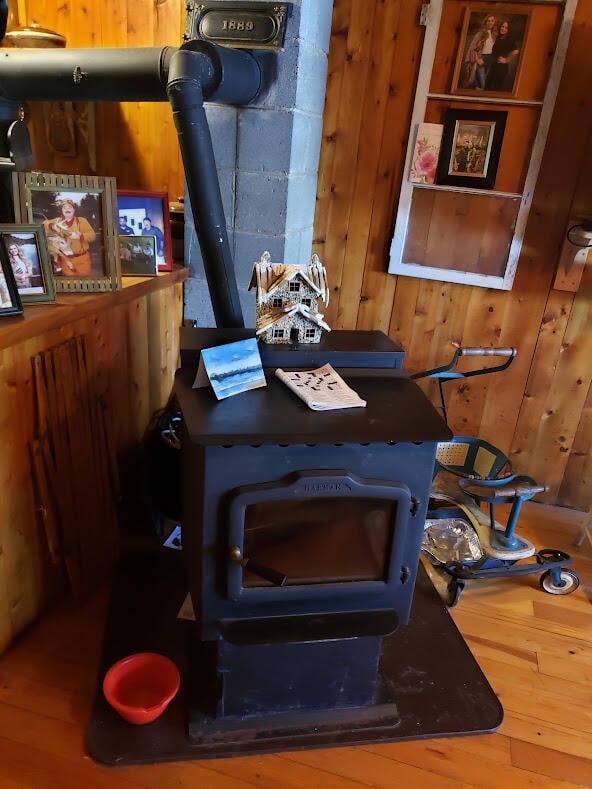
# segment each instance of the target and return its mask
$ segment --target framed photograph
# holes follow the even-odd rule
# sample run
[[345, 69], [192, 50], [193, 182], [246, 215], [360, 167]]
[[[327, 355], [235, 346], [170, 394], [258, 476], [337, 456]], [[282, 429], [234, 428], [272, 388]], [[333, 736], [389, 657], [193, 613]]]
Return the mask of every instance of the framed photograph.
[[464, 8], [462, 29], [452, 81], [451, 93], [490, 96], [505, 96], [510, 97], [516, 94], [523, 53], [528, 31], [530, 15], [529, 11], [516, 12], [516, 6], [492, 5], [469, 5]]
[[21, 301], [13, 272], [8, 259], [8, 254], [3, 244], [0, 244], [0, 317], [5, 316], [18, 315], [23, 313], [23, 309]]
[[117, 190], [117, 204], [119, 228], [119, 235], [142, 236], [153, 236], [155, 240], [158, 271], [172, 271], [173, 263], [168, 194], [164, 193], [157, 193], [138, 191]]
[[119, 238], [119, 255], [120, 259], [122, 276], [156, 276], [158, 271], [157, 266], [157, 259], [156, 240], [154, 236], [135, 236], [121, 235]]
[[494, 189], [507, 114], [503, 111], [483, 111], [467, 109], [450, 109], [446, 111], [437, 176], [437, 183], [471, 188]]
[[115, 290], [121, 287], [115, 214], [116, 189], [115, 178], [32, 173], [16, 173], [13, 177], [15, 193], [15, 213], [17, 221], [41, 225], [45, 233], [55, 290], [59, 292], [79, 292]]
[[51, 266], [44, 229], [41, 225], [5, 224], [0, 224], [0, 240], [6, 252], [15, 280], [19, 295], [23, 304], [30, 303], [55, 303], [56, 299]]

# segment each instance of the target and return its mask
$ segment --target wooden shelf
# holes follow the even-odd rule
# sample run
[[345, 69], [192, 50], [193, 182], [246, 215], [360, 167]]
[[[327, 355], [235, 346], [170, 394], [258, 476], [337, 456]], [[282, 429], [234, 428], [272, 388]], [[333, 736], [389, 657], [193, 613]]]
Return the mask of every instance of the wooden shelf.
[[[511, 289], [521, 251], [533, 193], [536, 184], [561, 75], [577, 0], [558, 0], [551, 3], [560, 7], [559, 16], [553, 11], [553, 19], [543, 10], [546, 0], [532, 0], [530, 23], [534, 29], [535, 13], [539, 14], [539, 46], [532, 60], [541, 67], [553, 35], [553, 53], [545, 85], [526, 84], [519, 99], [497, 95], [484, 95], [480, 92], [453, 94], [449, 92], [450, 79], [445, 84], [442, 68], [453, 59], [462, 4], [459, 0], [430, 0], [424, 22], [426, 27], [409, 132], [407, 150], [394, 230], [390, 248], [388, 273], [507, 290]], [[460, 103], [478, 112], [480, 107], [504, 107], [507, 118], [496, 181], [499, 189], [476, 189], [471, 186], [415, 184], [406, 179], [413, 159], [414, 133], [421, 123], [443, 123], [449, 110]], [[512, 201], [518, 210], [507, 212], [503, 228], [495, 218], [495, 211], [486, 212], [487, 221], [476, 211], [477, 196], [494, 198], [498, 208], [497, 199]], [[408, 264], [409, 235], [414, 243], [432, 251], [421, 264]], [[469, 257], [466, 245], [457, 245], [455, 239], [464, 237], [481, 238], [482, 244], [473, 244]], [[447, 258], [444, 264], [439, 241], [444, 229], [448, 236]], [[487, 268], [483, 269], [482, 252], [495, 248], [500, 258], [488, 259]], [[433, 205], [428, 205], [429, 191], [433, 192]], [[454, 202], [465, 201], [461, 211]], [[525, 144], [532, 133], [534, 138], [529, 146]], [[414, 212], [420, 202], [422, 213]], [[532, 119], [536, 116], [536, 126], [532, 129]], [[525, 114], [531, 120], [524, 125]], [[418, 202], [419, 189], [424, 190]], [[454, 198], [447, 201], [446, 192]], [[495, 10], [497, 0], [490, 5]], [[539, 98], [544, 87], [544, 99]], [[483, 199], [479, 206], [488, 205]], [[498, 243], [503, 234], [504, 244]]]
[[543, 106], [543, 100], [524, 100], [483, 96], [476, 96], [461, 94], [433, 93], [427, 93], [427, 99], [431, 99], [444, 100], [452, 102], [463, 102], [472, 103], [522, 107], [530, 107], [537, 108]]
[[59, 294], [55, 304], [25, 304], [23, 315], [4, 318], [0, 319], [0, 350], [87, 316], [170, 287], [185, 280], [188, 275], [188, 269], [178, 265], [172, 272], [163, 272], [155, 277], [124, 277], [122, 290], [86, 294], [82, 293], [68, 294]]
[[498, 191], [486, 189], [482, 189], [435, 184], [430, 184], [412, 183], [413, 188], [432, 190], [436, 191], [455, 192], [474, 195], [479, 195], [506, 198], [516, 198], [521, 199], [523, 194], [519, 193]]

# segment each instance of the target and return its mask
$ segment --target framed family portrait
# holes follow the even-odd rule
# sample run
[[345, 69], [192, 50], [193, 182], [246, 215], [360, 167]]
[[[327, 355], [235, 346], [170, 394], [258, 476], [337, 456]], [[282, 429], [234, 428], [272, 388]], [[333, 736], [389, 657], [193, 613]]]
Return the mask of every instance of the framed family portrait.
[[8, 254], [3, 244], [0, 244], [0, 317], [23, 314], [23, 308], [13, 272], [8, 259]]
[[45, 234], [52, 275], [56, 292], [79, 292], [115, 290], [121, 287], [115, 216], [115, 202], [116, 194], [115, 179], [92, 176], [88, 177], [37, 173], [16, 173], [13, 181], [15, 192], [15, 214], [17, 221], [40, 225]]
[[168, 194], [164, 193], [156, 193], [141, 191], [117, 190], [118, 232], [120, 236], [153, 237], [155, 242], [157, 271], [172, 271], [173, 263]]
[[0, 224], [0, 242], [6, 252], [15, 280], [20, 298], [23, 304], [32, 303], [54, 303], [56, 299], [52, 272], [44, 229], [41, 225]]
[[443, 134], [437, 173], [437, 183], [462, 187], [488, 189], [494, 188], [507, 115], [506, 111], [493, 111], [473, 110], [469, 109], [448, 109], [445, 115]]
[[157, 259], [156, 240], [154, 236], [137, 236], [121, 235], [119, 238], [119, 255], [120, 259], [122, 276], [156, 276], [158, 272], [157, 263]]
[[528, 33], [530, 14], [527, 10], [516, 13], [516, 6], [474, 4], [463, 8], [463, 20], [459, 46], [457, 52], [451, 90], [453, 94], [471, 94], [477, 96], [515, 96], [522, 64], [522, 57]]

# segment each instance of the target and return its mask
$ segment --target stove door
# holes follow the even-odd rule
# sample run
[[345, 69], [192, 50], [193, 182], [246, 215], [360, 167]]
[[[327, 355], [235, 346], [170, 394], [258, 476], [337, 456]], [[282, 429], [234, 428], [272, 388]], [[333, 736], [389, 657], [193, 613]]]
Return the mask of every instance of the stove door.
[[398, 566], [411, 505], [411, 494], [406, 485], [378, 480], [362, 480], [341, 471], [303, 472], [278, 481], [239, 488], [231, 494], [227, 588], [230, 599], [252, 600], [279, 593], [283, 599], [294, 599], [320, 593], [352, 594], [366, 588], [384, 587], [402, 576], [402, 568]]

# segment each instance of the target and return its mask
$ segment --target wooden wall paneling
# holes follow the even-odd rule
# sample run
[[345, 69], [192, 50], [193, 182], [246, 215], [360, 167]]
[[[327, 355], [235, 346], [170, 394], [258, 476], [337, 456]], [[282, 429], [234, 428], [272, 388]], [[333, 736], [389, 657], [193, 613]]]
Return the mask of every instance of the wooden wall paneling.
[[[545, 499], [557, 502], [559, 492], [592, 379], [586, 335], [592, 322], [592, 299], [581, 299], [574, 302], [566, 320], [565, 331], [558, 337], [561, 341], [556, 364], [552, 369], [553, 376], [540, 401], [539, 422], [536, 430], [530, 461], [535, 470], [541, 470], [539, 475], [552, 489]], [[569, 294], [554, 292], [550, 302], [550, 308], [557, 301], [556, 311], [561, 311], [561, 303]], [[538, 345], [534, 363], [540, 360], [540, 349]], [[588, 494], [592, 494], [591, 486]]]
[[160, 369], [162, 373], [160, 379], [160, 398], [156, 408], [160, 409], [168, 402], [174, 385], [174, 374], [179, 366], [179, 327], [182, 323], [183, 305], [183, 294], [181, 288], [176, 288], [162, 295], [166, 302], [161, 306], [162, 324], [162, 329], [160, 345], [161, 349]]
[[148, 337], [148, 308], [146, 299], [139, 299], [129, 304], [128, 313], [129, 330], [128, 339], [128, 362], [127, 369], [129, 385], [130, 420], [135, 437], [141, 435], [149, 421], [151, 413], [150, 393], [149, 352], [144, 338]]
[[331, 326], [335, 325], [337, 314], [341, 281], [341, 269], [328, 258], [333, 252], [334, 243], [327, 246], [327, 237], [331, 230], [331, 218], [333, 211], [333, 202], [332, 197], [334, 164], [337, 148], [341, 143], [338, 128], [341, 103], [340, 98], [344, 75], [344, 65], [347, 54], [347, 36], [352, 0], [334, 0], [329, 48], [328, 64], [323, 121], [322, 142], [320, 153], [313, 238], [313, 252], [317, 253], [327, 268], [331, 298], [324, 317]]
[[[328, 271], [328, 277], [334, 293], [333, 305], [329, 305], [332, 314], [327, 316], [333, 328], [342, 328], [347, 325], [346, 306], [359, 301], [359, 293], [346, 293], [341, 284], [344, 272], [346, 244], [352, 201], [356, 179], [356, 166], [359, 142], [363, 119], [362, 112], [354, 110], [363, 105], [370, 61], [370, 52], [373, 40], [372, 27], [376, 6], [369, 7], [356, 1], [351, 7], [351, 13], [347, 35], [347, 44], [340, 95], [340, 106], [335, 133], [338, 140], [333, 159], [333, 171], [330, 189], [327, 196], [329, 203], [328, 219], [331, 229], [331, 238], [324, 246], [324, 261]], [[335, 293], [335, 287], [339, 287], [339, 293]]]
[[[511, 457], [515, 465], [534, 477], [536, 473], [535, 465], [540, 468], [539, 459], [535, 457], [535, 448], [538, 433], [544, 414], [546, 398], [552, 386], [555, 374], [556, 360], [559, 355], [571, 305], [567, 299], [561, 298], [548, 303], [539, 334], [535, 354], [524, 392], [524, 396], [512, 442]], [[523, 467], [530, 459], [528, 471]]]
[[387, 108], [388, 86], [392, 68], [392, 60], [398, 36], [398, 23], [402, 8], [399, 2], [377, 3], [373, 23], [369, 63], [364, 94], [360, 98], [358, 105], [362, 120], [355, 164], [355, 178], [351, 197], [348, 227], [344, 244], [345, 250], [340, 298], [340, 320], [344, 326], [356, 326], [359, 306], [366, 298], [362, 287], [365, 274], [364, 262], [367, 258], [376, 183], [381, 162], [383, 133]]
[[[523, 356], [532, 360], [534, 374], [538, 374], [539, 365], [554, 368], [559, 362], [559, 352], [555, 356], [535, 353], [535, 346], [539, 333], [543, 331], [548, 299], [551, 304], [555, 296], [549, 293], [578, 174], [585, 153], [592, 116], [592, 103], [586, 86], [592, 75], [588, 49], [589, 3], [578, 3], [563, 75], [555, 107], [540, 175], [526, 232], [524, 249], [518, 267], [512, 295], [514, 307], [504, 328], [520, 337]], [[522, 389], [525, 393], [519, 415], [520, 428], [516, 439], [528, 431], [529, 398], [535, 393], [526, 390], [526, 382]], [[559, 446], [548, 446], [544, 453], [552, 462], [564, 465]], [[582, 338], [590, 355], [592, 338], [589, 331], [585, 331]], [[527, 456], [527, 463], [538, 463], [537, 457]], [[519, 440], [514, 440], [512, 452], [519, 449]], [[573, 123], [574, 108], [577, 108], [578, 123]], [[575, 404], [568, 400], [564, 406], [570, 410]], [[538, 429], [537, 421], [532, 418], [531, 429]], [[592, 503], [592, 492], [587, 492], [588, 499]]]
[[24, 412], [28, 404], [21, 401], [22, 389], [17, 378], [19, 360], [13, 349], [5, 349], [0, 355], [0, 389], [3, 407], [0, 413], [0, 428], [2, 436], [2, 451], [0, 455], [0, 485], [3, 491], [0, 524], [0, 649], [4, 648], [20, 630], [30, 623], [33, 617], [31, 611], [40, 596], [40, 576], [35, 545], [31, 540], [34, 536], [36, 518], [31, 499], [27, 494], [31, 475], [26, 442], [23, 438], [20, 417], [26, 418]]
[[[499, 445], [499, 436], [496, 429], [490, 436], [484, 434], [484, 419], [486, 412], [486, 401], [489, 388], [498, 384], [507, 391], [511, 391], [507, 380], [500, 380], [500, 376], [507, 376], [509, 371], [500, 374], [496, 383], [493, 376], [478, 376], [451, 382], [449, 401], [449, 420], [453, 430], [489, 440], [497, 446]], [[501, 346], [500, 337], [507, 305], [507, 293], [498, 290], [469, 288], [470, 293], [463, 311], [464, 317], [460, 344], [467, 347], [490, 347]], [[492, 366], [491, 361], [483, 359], [477, 360], [468, 359], [459, 369], [469, 369]], [[487, 415], [494, 425], [497, 421], [496, 415], [498, 411], [495, 402], [489, 406], [494, 410]]]
[[[565, 229], [565, 235], [571, 227], [579, 223], [584, 219], [592, 219], [592, 189], [590, 185], [592, 181], [592, 129], [591, 127], [581, 164], [577, 183], [572, 201], [570, 214]], [[562, 244], [558, 267], [553, 287], [562, 290], [577, 291], [579, 287], [585, 267], [590, 264], [592, 256], [588, 250], [586, 262], [574, 263], [574, 257], [579, 250], [564, 238]]]
[[406, 175], [402, 171], [412, 107], [409, 97], [416, 85], [420, 51], [424, 30], [419, 24], [420, 3], [401, 2], [397, 27], [393, 43], [392, 64], [390, 79], [385, 85], [386, 112], [384, 118], [380, 157], [380, 166], [373, 199], [370, 235], [366, 256], [364, 281], [362, 285], [362, 298], [359, 305], [356, 327], [360, 329], [380, 329], [387, 332], [390, 324], [395, 290], [401, 285], [401, 280], [386, 273], [387, 269], [390, 242], [394, 226], [396, 195], [400, 179]]
[[168, 340], [168, 320], [169, 300], [162, 298], [160, 292], [151, 295], [148, 301], [147, 325], [150, 353], [148, 365], [149, 373], [149, 389], [150, 411], [151, 416], [165, 404], [172, 389], [172, 376], [167, 374], [166, 365], [167, 354], [166, 347]]
[[[419, 279], [408, 278], [407, 287], [395, 288], [392, 303], [390, 321], [387, 334], [407, 352], [410, 346], [417, 300], [422, 283]], [[419, 372], [422, 368], [406, 355], [405, 360], [405, 366], [411, 373]]]
[[590, 510], [592, 497], [592, 457], [590, 436], [592, 436], [592, 385], [589, 389], [585, 404], [582, 410], [576, 434], [573, 443], [558, 496], [558, 503], [582, 510]]

